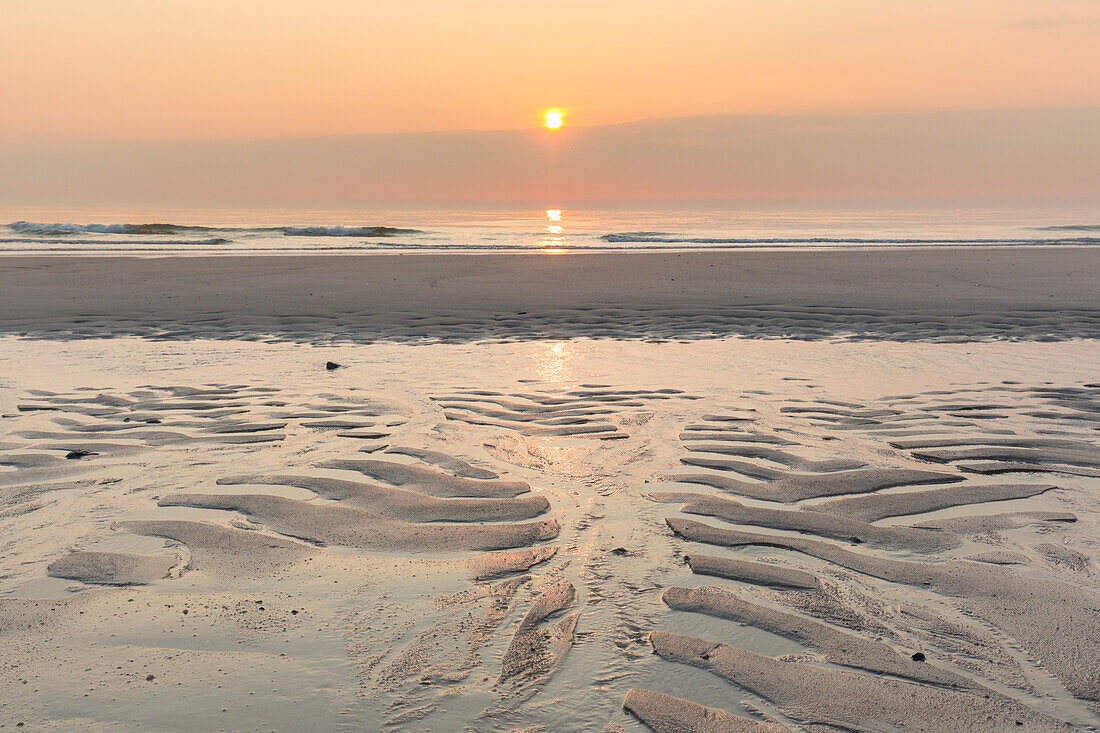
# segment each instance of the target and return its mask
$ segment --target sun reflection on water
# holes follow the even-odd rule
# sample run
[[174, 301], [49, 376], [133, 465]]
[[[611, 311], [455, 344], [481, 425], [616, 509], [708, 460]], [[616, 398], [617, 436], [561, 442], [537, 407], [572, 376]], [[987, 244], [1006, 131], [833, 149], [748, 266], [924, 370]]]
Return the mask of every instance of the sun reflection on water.
[[540, 251], [545, 254], [564, 254], [567, 250], [564, 245], [562, 238], [564, 227], [558, 222], [562, 222], [562, 210], [558, 209], [547, 209], [545, 212], [546, 216], [550, 223], [545, 226], [544, 230], [548, 234], [541, 241]]
[[545, 382], [567, 382], [574, 378], [570, 363], [577, 355], [575, 347], [570, 342], [562, 341], [540, 345], [533, 355], [537, 375]]

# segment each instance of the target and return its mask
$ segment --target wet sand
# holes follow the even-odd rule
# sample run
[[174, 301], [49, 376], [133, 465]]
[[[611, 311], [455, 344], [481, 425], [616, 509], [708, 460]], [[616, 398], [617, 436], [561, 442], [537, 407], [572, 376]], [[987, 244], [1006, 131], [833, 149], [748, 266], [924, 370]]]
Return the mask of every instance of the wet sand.
[[[1016, 265], [996, 252], [891, 253], [855, 277], [860, 252], [821, 254], [814, 269], [776, 252], [697, 256], [673, 273], [676, 255], [642, 255], [620, 279], [577, 258], [539, 258], [545, 277], [516, 279], [526, 257], [490, 257], [436, 281], [446, 257], [305, 258], [299, 272], [288, 258], [182, 258], [178, 281], [166, 279], [167, 260], [26, 258], [0, 260], [0, 302], [0, 447], [0, 726], [22, 730], [349, 730], [470, 731], [1093, 730], [1100, 728], [1100, 445], [1100, 341], [1085, 338], [1100, 304], [1086, 285], [1097, 259], [1085, 251], [1015, 252]], [[694, 284], [690, 306], [672, 282], [653, 281], [653, 267]], [[622, 281], [644, 270], [650, 279], [630, 292]], [[743, 292], [758, 302], [752, 312], [734, 309]]]
[[253, 338], [259, 333], [287, 340], [312, 342], [320, 331], [333, 339], [368, 341], [380, 339], [454, 341], [575, 337], [662, 338], [734, 335], [806, 338], [848, 337], [914, 339], [1100, 337], [1100, 314], [1095, 285], [1100, 278], [1100, 247], [1017, 247], [1006, 248], [898, 249], [814, 251], [762, 251], [549, 255], [334, 255], [187, 257], [166, 258], [17, 256], [0, 258], [0, 332], [55, 336], [108, 336], [130, 334], [166, 338]]

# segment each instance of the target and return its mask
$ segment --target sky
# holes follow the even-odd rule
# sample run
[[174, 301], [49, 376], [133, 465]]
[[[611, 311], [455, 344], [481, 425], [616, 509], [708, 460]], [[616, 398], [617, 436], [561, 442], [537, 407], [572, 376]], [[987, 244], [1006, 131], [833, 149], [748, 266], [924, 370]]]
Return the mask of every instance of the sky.
[[[841, 152], [861, 158], [858, 169], [880, 177], [903, 161], [917, 161], [921, 181], [893, 187], [900, 196], [1021, 195], [1033, 197], [1096, 196], [1098, 184], [1077, 170], [1073, 155], [1094, 156], [1099, 136], [1078, 126], [1100, 103], [1100, 5], [1092, 0], [598, 0], [539, 3], [515, 0], [96, 0], [0, 0], [0, 150], [18, 158], [18, 170], [0, 171], [0, 194], [11, 201], [156, 196], [187, 203], [213, 195], [226, 202], [311, 201], [418, 194], [371, 184], [384, 167], [415, 173], [431, 200], [538, 198], [548, 185], [572, 187], [566, 194], [589, 200], [705, 198], [761, 199], [872, 195], [882, 187], [838, 184], [846, 175]], [[213, 191], [163, 179], [168, 162], [198, 150], [214, 150], [240, 162]], [[995, 151], [1014, 160], [969, 160], [986, 168], [949, 174], [959, 150], [1003, 144], [1018, 143]], [[821, 132], [826, 121], [847, 131], [891, 128], [889, 147], [873, 136], [865, 147]], [[272, 191], [271, 170], [258, 151], [284, 158], [299, 184]], [[754, 170], [777, 173], [756, 187], [720, 167], [742, 164], [747, 154]], [[566, 111], [566, 126], [556, 133], [539, 128], [542, 113], [551, 106]], [[772, 141], [755, 150], [746, 136], [765, 122], [773, 127]], [[785, 173], [798, 164], [785, 149], [793, 145], [812, 170], [802, 179]], [[626, 185], [616, 170], [650, 170], [643, 184]], [[670, 153], [668, 139], [688, 129], [695, 140]], [[341, 150], [364, 167], [361, 180], [341, 165]], [[330, 180], [321, 162], [302, 159], [312, 144], [329, 163]], [[987, 135], [967, 112], [1004, 126]], [[141, 171], [143, 184], [127, 190], [126, 171]], [[1018, 138], [1024, 128], [1038, 135], [1066, 140]], [[68, 155], [69, 175], [54, 169]], [[488, 178], [469, 185], [479, 167]], [[556, 169], [531, 161], [557, 159]], [[1006, 181], [1005, 172], [1034, 180]], [[438, 166], [420, 154], [433, 149]], [[648, 147], [638, 131], [656, 136]]]

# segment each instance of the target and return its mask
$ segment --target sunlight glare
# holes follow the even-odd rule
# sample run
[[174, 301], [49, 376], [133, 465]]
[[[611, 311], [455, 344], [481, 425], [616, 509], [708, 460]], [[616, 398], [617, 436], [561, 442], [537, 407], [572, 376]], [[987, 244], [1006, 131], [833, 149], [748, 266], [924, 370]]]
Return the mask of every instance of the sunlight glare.
[[573, 378], [571, 363], [577, 355], [576, 349], [570, 343], [562, 341], [541, 346], [532, 354], [535, 364], [535, 372], [543, 382], [564, 382]]
[[550, 129], [560, 129], [563, 125], [564, 111], [557, 109], [550, 109], [545, 114], [544, 126]]

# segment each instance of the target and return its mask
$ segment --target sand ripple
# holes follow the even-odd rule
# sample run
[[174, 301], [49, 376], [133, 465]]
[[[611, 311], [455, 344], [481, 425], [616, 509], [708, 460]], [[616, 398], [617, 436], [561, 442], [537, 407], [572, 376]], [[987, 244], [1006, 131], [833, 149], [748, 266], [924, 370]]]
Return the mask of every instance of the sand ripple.
[[[289, 387], [254, 384], [171, 385], [26, 393], [0, 421], [0, 518], [6, 522], [0, 576], [16, 594], [0, 598], [0, 684], [43, 690], [62, 684], [57, 668], [96, 694], [137, 705], [170, 675], [174, 690], [228, 689], [271, 705], [330, 695], [339, 719], [405, 730], [598, 730], [711, 731], [844, 730], [1067, 730], [1100, 722], [1100, 584], [1092, 540], [1100, 385], [981, 384], [863, 401], [833, 400], [809, 391], [697, 394], [675, 389], [588, 384], [552, 388], [518, 383], [434, 388], [386, 400], [366, 389]], [[27, 588], [61, 597], [17, 597]]]

